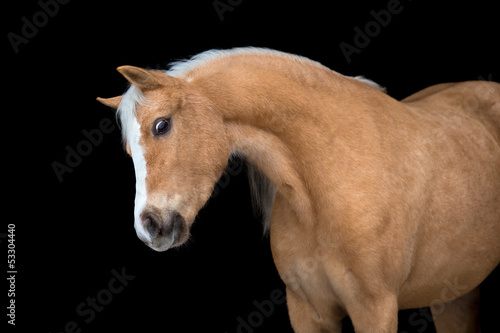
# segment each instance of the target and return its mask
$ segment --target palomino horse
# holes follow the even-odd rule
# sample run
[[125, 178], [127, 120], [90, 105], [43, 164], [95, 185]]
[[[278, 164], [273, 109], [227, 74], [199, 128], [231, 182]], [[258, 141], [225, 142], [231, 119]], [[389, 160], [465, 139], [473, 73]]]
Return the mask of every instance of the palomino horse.
[[132, 85], [124, 95], [99, 101], [118, 110], [126, 149], [133, 159], [136, 174], [135, 227], [138, 237], [154, 250], [163, 251], [182, 244], [188, 239], [194, 219], [211, 194], [232, 155], [242, 156], [250, 166], [249, 180], [270, 234], [272, 252], [278, 272], [286, 285], [287, 304], [292, 326], [296, 332], [341, 332], [341, 318], [349, 315], [357, 332], [396, 332], [398, 309], [430, 306], [438, 332], [478, 332], [478, 286], [500, 262], [500, 84], [490, 82], [469, 82], [441, 84], [427, 88], [401, 101], [394, 100], [369, 80], [344, 76], [306, 58], [265, 49], [241, 48], [224, 51], [206, 51], [187, 61], [175, 63], [167, 72], [124, 66], [117, 69]]

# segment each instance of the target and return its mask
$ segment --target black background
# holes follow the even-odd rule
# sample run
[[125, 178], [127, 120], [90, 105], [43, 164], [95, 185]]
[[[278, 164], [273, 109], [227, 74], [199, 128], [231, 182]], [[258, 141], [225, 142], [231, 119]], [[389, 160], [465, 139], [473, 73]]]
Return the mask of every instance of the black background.
[[[188, 246], [162, 253], [153, 252], [137, 238], [133, 226], [134, 175], [132, 162], [121, 149], [121, 138], [111, 110], [94, 101], [97, 96], [109, 97], [121, 94], [126, 88], [126, 82], [114, 69], [122, 64], [165, 69], [167, 62], [188, 57], [208, 49], [241, 46], [267, 47], [308, 57], [346, 75], [363, 75], [387, 87], [389, 94], [399, 99], [430, 85], [443, 82], [482, 79], [498, 81], [500, 76], [497, 9], [493, 2], [465, 2], [401, 1], [402, 11], [391, 19], [348, 64], [339, 46], [342, 41], [353, 45], [356, 25], [362, 29], [373, 19], [371, 12], [386, 9], [389, 1], [371, 1], [365, 4], [306, 1], [220, 1], [233, 4], [232, 11], [224, 12], [222, 21], [212, 1], [130, 2], [72, 1], [59, 7], [54, 15], [41, 22], [38, 32], [15, 52], [6, 35], [11, 32], [21, 35], [24, 16], [33, 23], [33, 15], [42, 10], [36, 0], [4, 4], [4, 78], [4, 123], [3, 160], [6, 203], [4, 207], [5, 226], [0, 232], [6, 235], [8, 222], [16, 224], [16, 327], [17, 331], [62, 332], [74, 322], [82, 332], [238, 332], [238, 316], [247, 321], [257, 311], [253, 301], [269, 300], [272, 290], [285, 290], [272, 261], [268, 238], [263, 237], [260, 223], [252, 214], [245, 172], [236, 173], [199, 214]], [[81, 131], [96, 129], [104, 118], [112, 119], [115, 128], [59, 182], [52, 166], [54, 160], [64, 164], [68, 146], [74, 149], [86, 138]], [[483, 291], [483, 332], [499, 332], [500, 273], [496, 272], [486, 282]], [[91, 319], [76, 312], [78, 305], [99, 294], [103, 297], [113, 276], [112, 269], [135, 277]], [[252, 332], [291, 332], [285, 305], [276, 305], [273, 311]], [[399, 332], [434, 332], [433, 326], [419, 310], [401, 311]], [[6, 255], [6, 240], [3, 236], [1, 247]], [[7, 293], [8, 285], [3, 284], [2, 296]], [[2, 309], [9, 301], [4, 295]], [[346, 320], [346, 332], [351, 330]]]

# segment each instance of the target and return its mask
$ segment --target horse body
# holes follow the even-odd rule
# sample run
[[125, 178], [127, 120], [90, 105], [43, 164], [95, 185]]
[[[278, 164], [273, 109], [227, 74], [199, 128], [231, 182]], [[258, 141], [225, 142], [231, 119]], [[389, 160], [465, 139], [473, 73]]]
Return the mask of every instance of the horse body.
[[[231, 154], [239, 154], [268, 178], [276, 189], [270, 224], [271, 247], [278, 272], [287, 286], [287, 303], [293, 328], [297, 332], [341, 332], [341, 319], [349, 314], [357, 332], [397, 332], [397, 309], [434, 305], [432, 310], [438, 332], [473, 332], [476, 328], [477, 285], [498, 265], [500, 258], [500, 87], [497, 83], [471, 82], [439, 85], [425, 89], [401, 101], [396, 101], [375, 87], [337, 73], [307, 59], [271, 51], [240, 49], [174, 66], [171, 75], [134, 68], [123, 69], [124, 76], [141, 90], [148, 103], [137, 105], [136, 119], [141, 128], [141, 140], [148, 171], [146, 216], [141, 212], [136, 219], [146, 230], [159, 232], [149, 224], [183, 225], [166, 247], [182, 243], [197, 212], [209, 197], [213, 185]], [[167, 159], [157, 157], [165, 148], [158, 139], [146, 142], [151, 122], [166, 109], [183, 109], [176, 113], [168, 112], [173, 122], [171, 141], [175, 136], [185, 138], [179, 145], [201, 145], [195, 175], [207, 174], [195, 194], [180, 191], [198, 178], [190, 174], [184, 186], [171, 176], [167, 185], [153, 170], [171, 168], [173, 174], [183, 175], [178, 166], [191, 168], [192, 158], [176, 151]], [[163, 200], [161, 188], [176, 189], [173, 199]], [[196, 129], [188, 133], [199, 136], [201, 141], [189, 138], [176, 125]], [[117, 107], [120, 100], [102, 102]]]

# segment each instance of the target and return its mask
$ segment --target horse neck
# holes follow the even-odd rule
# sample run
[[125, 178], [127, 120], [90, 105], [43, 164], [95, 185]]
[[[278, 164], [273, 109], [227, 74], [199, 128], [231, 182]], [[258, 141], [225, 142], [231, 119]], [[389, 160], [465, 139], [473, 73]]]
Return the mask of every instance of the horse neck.
[[222, 114], [226, 124], [227, 134], [233, 153], [241, 155], [250, 163], [266, 175], [275, 186], [278, 194], [284, 197], [302, 221], [313, 221], [316, 214], [314, 204], [318, 195], [323, 191], [321, 182], [317, 182], [314, 174], [324, 172], [324, 166], [317, 162], [324, 160], [322, 155], [328, 152], [333, 139], [332, 135], [342, 133], [338, 129], [345, 127], [359, 117], [357, 110], [363, 108], [365, 95], [382, 93], [357, 81], [313, 64], [274, 64], [267, 62], [268, 66], [252, 67], [251, 63], [244, 66], [230, 66], [213, 77], [209, 76], [199, 82], [201, 88]]

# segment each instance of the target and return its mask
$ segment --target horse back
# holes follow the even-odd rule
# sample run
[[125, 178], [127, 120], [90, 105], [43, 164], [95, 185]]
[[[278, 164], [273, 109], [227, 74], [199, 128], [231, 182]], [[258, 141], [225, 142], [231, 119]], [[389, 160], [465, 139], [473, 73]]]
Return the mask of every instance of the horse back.
[[450, 83], [446, 83], [434, 85], [417, 92], [400, 101], [408, 105], [413, 105], [432, 112], [440, 112], [452, 110], [453, 113], [473, 118], [481, 122], [484, 126], [495, 138], [496, 142], [500, 145], [500, 84], [496, 82], [486, 81], [465, 81], [467, 82]]

